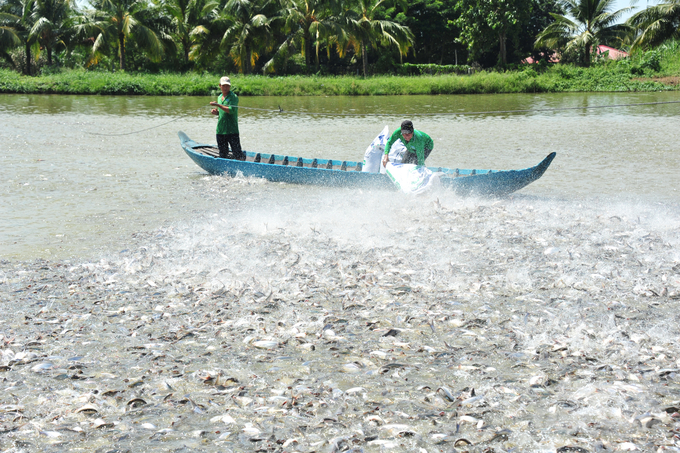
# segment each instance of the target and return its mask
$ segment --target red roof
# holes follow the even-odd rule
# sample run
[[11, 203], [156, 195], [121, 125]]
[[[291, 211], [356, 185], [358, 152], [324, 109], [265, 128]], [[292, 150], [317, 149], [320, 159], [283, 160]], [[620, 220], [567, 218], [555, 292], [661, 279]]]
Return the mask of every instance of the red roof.
[[[550, 56], [549, 61], [551, 63], [557, 63], [559, 62], [559, 58], [558, 54], [554, 53]], [[532, 64], [537, 62], [531, 57], [529, 57], [525, 59], [520, 63], [527, 64]], [[541, 55], [543, 55], [542, 52]]]
[[602, 45], [598, 45], [596, 52], [598, 54], [604, 54], [605, 52], [609, 52], [609, 59], [617, 60], [623, 58], [630, 56], [628, 53], [608, 46]]
[[[598, 45], [594, 52], [598, 55], [608, 52], [608, 59], [616, 60], [630, 56], [628, 53], [608, 46], [602, 45]], [[550, 57], [549, 63], [559, 63], [559, 54], [555, 53]], [[536, 62], [531, 56], [521, 61], [524, 64], [532, 64]]]

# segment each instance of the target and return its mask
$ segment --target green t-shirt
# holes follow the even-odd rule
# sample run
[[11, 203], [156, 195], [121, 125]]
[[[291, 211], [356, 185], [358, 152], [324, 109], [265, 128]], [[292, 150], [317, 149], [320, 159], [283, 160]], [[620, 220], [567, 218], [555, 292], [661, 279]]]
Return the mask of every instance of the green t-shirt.
[[418, 163], [418, 165], [425, 165], [425, 156], [424, 149], [433, 150], [433, 140], [426, 134], [418, 130], [415, 130], [411, 139], [408, 144], [401, 133], [401, 129], [396, 129], [390, 137], [385, 147], [385, 154], [389, 154], [392, 144], [400, 139], [410, 153], [416, 154]]
[[221, 93], [219, 96], [217, 102], [221, 105], [227, 105], [230, 107], [230, 111], [226, 112], [218, 107], [218, 119], [216, 131], [216, 134], [239, 134], [238, 123], [238, 96], [232, 91], [230, 91], [226, 98]]

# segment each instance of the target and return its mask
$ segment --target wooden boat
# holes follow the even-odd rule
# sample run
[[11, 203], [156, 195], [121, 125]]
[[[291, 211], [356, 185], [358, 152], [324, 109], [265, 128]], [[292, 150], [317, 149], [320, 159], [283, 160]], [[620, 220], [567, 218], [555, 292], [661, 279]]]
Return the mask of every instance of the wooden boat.
[[[219, 149], [214, 145], [197, 143], [180, 131], [178, 135], [183, 149], [196, 164], [210, 174], [227, 174], [233, 176], [240, 172], [243, 176], [264, 178], [270, 181], [331, 186], [394, 189], [395, 186], [386, 174], [361, 172], [362, 163], [327, 159], [312, 159], [273, 154], [246, 152], [247, 157], [246, 161], [219, 158]], [[556, 155], [554, 151], [536, 166], [520, 170], [451, 169], [438, 167], [429, 167], [432, 171], [444, 173], [440, 179], [442, 186], [453, 190], [460, 195], [502, 196], [515, 192], [541, 177]]]

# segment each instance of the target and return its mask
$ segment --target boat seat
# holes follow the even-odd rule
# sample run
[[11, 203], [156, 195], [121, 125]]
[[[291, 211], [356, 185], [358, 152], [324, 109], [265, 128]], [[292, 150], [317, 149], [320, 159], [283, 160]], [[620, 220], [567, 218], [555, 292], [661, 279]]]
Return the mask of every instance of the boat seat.
[[193, 149], [197, 151], [212, 157], [219, 157], [219, 149], [215, 147], [209, 146], [200, 146], [198, 147], [194, 147]]

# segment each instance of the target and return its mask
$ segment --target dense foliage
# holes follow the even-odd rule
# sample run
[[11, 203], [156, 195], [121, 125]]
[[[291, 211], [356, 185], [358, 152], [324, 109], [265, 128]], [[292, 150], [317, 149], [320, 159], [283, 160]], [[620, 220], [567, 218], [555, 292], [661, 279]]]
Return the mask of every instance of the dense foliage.
[[84, 5], [70, 0], [0, 0], [0, 66], [30, 75], [55, 73], [67, 68], [110, 72], [118, 70], [149, 73], [174, 72], [287, 75], [303, 74], [338, 75], [472, 73], [484, 68], [508, 70], [530, 56], [537, 60], [555, 55], [587, 67], [594, 59], [591, 49], [598, 44], [646, 50], [678, 35], [680, 0], [670, 0], [640, 12], [626, 24], [616, 24], [622, 11], [611, 11], [613, 0], [163, 0], [92, 0]]
[[[631, 58], [617, 61], [601, 59], [587, 68], [570, 65], [525, 65], [519, 70], [503, 72], [495, 71], [481, 71], [466, 75], [455, 74], [462, 66], [410, 65], [410, 69], [421, 72], [420, 76], [376, 76], [365, 78], [353, 76], [289, 76], [283, 77], [255, 75], [235, 75], [232, 79], [234, 91], [240, 95], [263, 95], [274, 96], [297, 95], [384, 95], [516, 93], [580, 91], [652, 91], [678, 89], [680, 66], [680, 42], [670, 42], [653, 51], [637, 54]], [[218, 93], [215, 76], [210, 74], [148, 74], [121, 72], [88, 71], [83, 69], [65, 70], [58, 73], [33, 77], [24, 77], [12, 70], [0, 68], [0, 93], [54, 93], [103, 95], [110, 94], [133, 95], [214, 95]], [[433, 75], [427, 74], [428, 69]]]
[[599, 44], [607, 44], [621, 48], [625, 43], [627, 38], [632, 37], [632, 31], [628, 24], [618, 24], [619, 18], [632, 7], [622, 9], [614, 11], [613, 6], [616, 0], [562, 0], [562, 5], [566, 15], [553, 14], [555, 21], [547, 26], [537, 37], [537, 44], [543, 47], [564, 49], [565, 55], [575, 55], [581, 64], [587, 66], [591, 63], [591, 54], [593, 47]]

